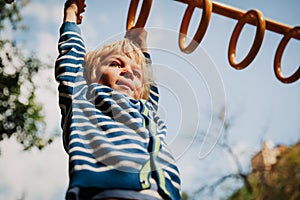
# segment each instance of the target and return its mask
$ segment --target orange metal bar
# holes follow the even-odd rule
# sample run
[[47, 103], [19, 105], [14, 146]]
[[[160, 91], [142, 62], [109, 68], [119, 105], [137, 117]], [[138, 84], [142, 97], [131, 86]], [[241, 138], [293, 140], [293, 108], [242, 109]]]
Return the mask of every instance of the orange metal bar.
[[283, 76], [283, 75], [281, 72], [281, 60], [284, 50], [290, 39], [294, 37], [296, 35], [300, 35], [300, 26], [298, 27], [296, 27], [289, 31], [281, 40], [276, 52], [274, 62], [274, 69], [277, 79], [284, 83], [292, 83], [300, 79], [300, 65], [297, 70], [297, 71], [293, 72], [295, 73], [293, 74], [288, 77]]
[[135, 17], [137, 9], [139, 2], [139, 0], [131, 0], [131, 2], [129, 8], [127, 17], [126, 30], [128, 30], [134, 27], [135, 28], [140, 28], [144, 27], [147, 21], [151, 8], [152, 4], [152, 0], [143, 0], [142, 6], [136, 24], [135, 23]]
[[[259, 23], [255, 20], [248, 20], [252, 18], [250, 17], [247, 19], [247, 15], [250, 11], [247, 12], [221, 3], [216, 2], [212, 2], [212, 12], [222, 15], [226, 17], [238, 20], [238, 22], [233, 32], [230, 42], [228, 54], [229, 61], [232, 67], [239, 69], [243, 69], [249, 65], [255, 57], [260, 47], [261, 43], [263, 39], [263, 33], [265, 29], [274, 32], [284, 35], [277, 49], [274, 61], [274, 69], [277, 79], [284, 83], [292, 83], [300, 79], [300, 65], [295, 73], [286, 78], [281, 72], [281, 58], [285, 48], [290, 39], [293, 38], [300, 40], [300, 26], [296, 27], [292, 27], [288, 25], [272, 20], [264, 18], [261, 13], [257, 18], [261, 20]], [[240, 63], [236, 63], [235, 58], [235, 49], [239, 34], [243, 26], [246, 22], [257, 27], [256, 39], [252, 46], [250, 51], [244, 60]], [[174, 0], [176, 1], [184, 3], [190, 6], [198, 7], [203, 9], [203, 0]], [[260, 11], [254, 11], [257, 13]]]
[[[247, 67], [254, 59], [259, 51], [260, 48], [263, 41], [265, 29], [266, 26], [265, 21], [261, 12], [257, 10], [249, 10], [238, 22], [235, 27], [230, 40], [228, 52], [228, 57], [230, 65], [236, 69], [243, 69]], [[250, 50], [246, 57], [240, 62], [238, 64], [235, 60], [236, 50], [236, 45], [240, 34], [243, 27], [246, 23], [252, 22], [253, 20], [256, 24], [257, 28], [254, 41]]]
[[190, 53], [194, 51], [200, 43], [206, 32], [207, 28], [209, 24], [210, 18], [212, 11], [212, 3], [208, 0], [203, 0], [203, 10], [201, 20], [196, 33], [194, 36], [192, 41], [187, 45], [185, 45], [186, 35], [187, 33], [190, 20], [194, 11], [195, 6], [191, 5], [188, 6], [186, 10], [180, 27], [179, 42], [179, 46], [181, 50], [182, 51], [186, 53]]
[[[247, 11], [242, 10], [237, 8], [226, 5], [219, 2], [212, 2], [213, 7], [212, 11], [217, 14], [234, 19], [239, 20]], [[266, 29], [270, 31], [285, 35], [285, 34], [289, 32], [293, 27], [276, 21], [269, 19], [265, 19], [266, 23]], [[174, 0], [186, 4], [190, 4], [200, 8], [202, 8], [202, 0]], [[295, 38], [299, 40], [300, 40], [300, 35], [296, 35]], [[254, 22], [249, 22], [249, 24], [251, 24], [255, 26], [257, 24]]]

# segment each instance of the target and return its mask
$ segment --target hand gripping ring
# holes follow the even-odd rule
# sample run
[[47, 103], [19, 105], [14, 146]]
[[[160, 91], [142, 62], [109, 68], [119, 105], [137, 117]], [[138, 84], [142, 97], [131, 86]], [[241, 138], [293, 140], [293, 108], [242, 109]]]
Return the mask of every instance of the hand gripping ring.
[[[261, 12], [257, 10], [250, 10], [242, 16], [236, 25], [232, 34], [229, 45], [228, 54], [228, 58], [231, 66], [235, 68], [236, 69], [243, 69], [245, 68], [253, 61], [257, 54], [261, 46], [264, 36], [265, 29], [266, 27], [266, 23], [263, 16]], [[237, 41], [241, 31], [245, 24], [254, 19], [256, 19], [256, 24], [257, 28], [255, 38], [251, 48], [246, 57], [239, 63], [238, 64], [235, 60], [236, 54], [236, 49]]]
[[132, 28], [132, 27], [139, 28], [143, 28], [145, 25], [150, 12], [151, 7], [152, 3], [152, 0], [143, 0], [142, 6], [140, 11], [138, 19], [135, 25], [135, 17], [139, 1], [140, 0], [131, 0], [131, 1], [128, 12], [126, 30], [128, 30]]
[[274, 69], [277, 79], [284, 83], [291, 83], [297, 81], [300, 77], [300, 65], [298, 68], [296, 72], [289, 77], [284, 77], [281, 72], [281, 60], [283, 52], [286, 46], [290, 39], [294, 37], [294, 38], [298, 35], [299, 37], [300, 33], [300, 26], [296, 27], [295, 27], [285, 34], [281, 41], [280, 42], [278, 47], [276, 51], [274, 62]]
[[187, 9], [186, 10], [181, 24], [179, 38], [179, 46], [182, 52], [187, 53], [187, 54], [193, 52], [197, 47], [200, 43], [204, 36], [210, 20], [210, 18], [212, 11], [212, 4], [210, 0], [202, 0], [202, 5], [203, 9], [201, 21], [195, 34], [192, 41], [186, 46], [185, 45], [186, 37], [188, 28], [192, 15], [194, 11], [195, 7], [194, 5], [188, 5]]

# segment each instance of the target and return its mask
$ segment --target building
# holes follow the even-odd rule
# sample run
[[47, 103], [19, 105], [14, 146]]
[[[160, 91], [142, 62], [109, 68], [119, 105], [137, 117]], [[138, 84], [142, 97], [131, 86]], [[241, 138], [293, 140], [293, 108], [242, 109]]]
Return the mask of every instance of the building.
[[278, 159], [283, 151], [286, 150], [287, 147], [280, 145], [279, 145], [274, 148], [270, 146], [267, 142], [264, 142], [263, 145], [262, 150], [257, 153], [251, 160], [252, 171], [254, 172], [258, 172], [271, 170], [273, 165], [277, 163]]

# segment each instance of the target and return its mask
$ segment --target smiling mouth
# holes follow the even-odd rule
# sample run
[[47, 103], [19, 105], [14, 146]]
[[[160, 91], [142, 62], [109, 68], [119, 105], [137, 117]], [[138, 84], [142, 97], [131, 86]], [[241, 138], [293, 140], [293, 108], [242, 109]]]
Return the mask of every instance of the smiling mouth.
[[117, 83], [117, 85], [122, 87], [128, 90], [129, 90], [133, 91], [133, 87], [130, 85], [131, 84], [125, 81], [117, 81], [116, 85]]

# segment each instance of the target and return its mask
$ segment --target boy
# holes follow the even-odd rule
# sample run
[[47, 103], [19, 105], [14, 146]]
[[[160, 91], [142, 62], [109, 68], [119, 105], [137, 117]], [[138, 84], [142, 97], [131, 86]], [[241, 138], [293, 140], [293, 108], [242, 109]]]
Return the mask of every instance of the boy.
[[61, 109], [62, 119], [61, 125], [63, 130], [64, 146], [69, 156], [69, 174], [70, 180], [66, 200], [126, 199], [180, 199], [180, 180], [178, 170], [165, 142], [166, 127], [157, 115], [158, 92], [152, 80], [149, 68], [145, 61], [150, 59], [146, 44], [146, 32], [142, 30], [132, 30], [127, 33], [125, 39], [106, 46], [86, 54], [84, 45], [78, 25], [82, 22], [82, 14], [85, 9], [85, 0], [67, 0], [64, 9], [64, 22], [60, 29], [60, 38], [58, 46], [59, 56], [56, 61], [55, 75], [59, 85], [59, 104]]

